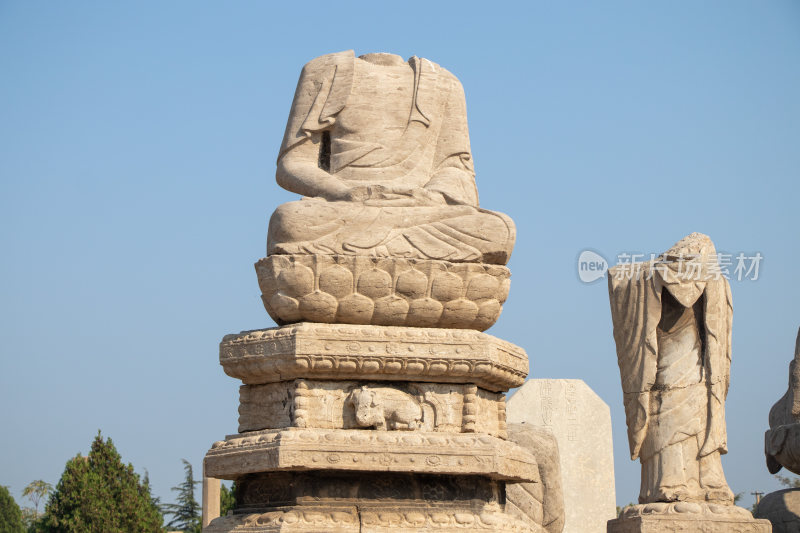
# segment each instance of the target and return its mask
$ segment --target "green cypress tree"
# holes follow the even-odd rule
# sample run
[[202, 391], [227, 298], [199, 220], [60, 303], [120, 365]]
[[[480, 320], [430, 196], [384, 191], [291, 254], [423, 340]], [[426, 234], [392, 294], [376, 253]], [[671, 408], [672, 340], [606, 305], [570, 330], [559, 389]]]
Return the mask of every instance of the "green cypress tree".
[[193, 472], [191, 464], [183, 458], [185, 477], [182, 483], [172, 488], [172, 490], [178, 493], [176, 503], [163, 505], [162, 508], [165, 515], [172, 515], [173, 519], [167, 524], [167, 528], [173, 528], [188, 533], [200, 533], [202, 528], [201, 508], [194, 496], [194, 486], [201, 482], [193, 480]]
[[130, 464], [124, 465], [110, 438], [105, 443], [99, 432], [87, 457], [77, 456], [67, 462], [64, 472], [46, 507], [40, 530], [50, 533], [95, 533], [162, 532], [163, 518], [158, 508], [153, 504], [148, 486], [142, 483]]
[[235, 506], [236, 484], [235, 481], [229, 490], [223, 483], [220, 487], [220, 516], [226, 516], [228, 512], [233, 510]]
[[25, 533], [25, 529], [23, 523], [21, 510], [10, 493], [7, 487], [0, 485], [0, 533]]

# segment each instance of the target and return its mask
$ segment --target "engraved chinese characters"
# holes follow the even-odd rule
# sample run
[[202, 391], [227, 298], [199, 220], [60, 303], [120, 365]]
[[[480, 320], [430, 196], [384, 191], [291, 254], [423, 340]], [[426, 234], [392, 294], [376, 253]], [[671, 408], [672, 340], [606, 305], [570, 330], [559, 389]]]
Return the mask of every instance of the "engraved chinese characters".
[[753, 521], [747, 511], [733, 507], [733, 496], [724, 477], [720, 457], [727, 449], [724, 405], [729, 385], [732, 307], [729, 283], [721, 274], [714, 245], [707, 236], [693, 232], [655, 260], [647, 263], [621, 264], [609, 270], [609, 294], [622, 387], [631, 457], [640, 460], [642, 468], [639, 501], [642, 505], [627, 509], [619, 519], [609, 522], [609, 532], [650, 530], [658, 531], [676, 527], [702, 527], [707, 531], [735, 531], [770, 531], [764, 521]]
[[526, 426], [542, 428], [551, 432], [558, 444], [559, 451], [565, 514], [564, 533], [605, 533], [607, 521], [616, 516], [615, 486], [613, 454], [611, 416], [609, 408], [583, 381], [575, 379], [530, 379], [509, 398], [507, 409], [507, 417], [509, 425], [522, 423]]

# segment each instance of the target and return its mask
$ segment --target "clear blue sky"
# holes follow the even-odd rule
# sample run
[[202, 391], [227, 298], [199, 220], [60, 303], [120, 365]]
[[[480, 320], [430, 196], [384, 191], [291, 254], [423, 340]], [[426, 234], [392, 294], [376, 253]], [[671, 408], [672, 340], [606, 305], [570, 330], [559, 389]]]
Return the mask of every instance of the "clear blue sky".
[[660, 252], [692, 230], [709, 234], [721, 251], [763, 254], [759, 281], [733, 281], [734, 315], [732, 383], [728, 402], [729, 454], [723, 461], [734, 492], [773, 491], [779, 486], [764, 468], [763, 439], [769, 407], [784, 393], [798, 324], [798, 204], [800, 159], [800, 3], [791, 1], [565, 2], [402, 2], [33, 2], [0, 0], [0, 339], [0, 479], [17, 498], [30, 480], [57, 481], [68, 458], [87, 449], [98, 428], [114, 440], [123, 456], [141, 473], [148, 468], [156, 494], [169, 501], [182, 475], [181, 457], [192, 461], [199, 475], [203, 455], [213, 441], [236, 431], [238, 384], [218, 366], [217, 345], [223, 334], [273, 325], [261, 304], [252, 263], [264, 255], [267, 219], [278, 204], [295, 198], [274, 182], [274, 163], [300, 68], [314, 56], [353, 48], [358, 53], [384, 51], [430, 58], [459, 76], [466, 90], [471, 138], [482, 205], [511, 214], [518, 227], [511, 296], [493, 334], [525, 347], [531, 359], [531, 377], [583, 378], [612, 408], [618, 503], [636, 500], [640, 467], [629, 459], [605, 282], [583, 285], [575, 273], [578, 252], [591, 247], [611, 260], [622, 251]]

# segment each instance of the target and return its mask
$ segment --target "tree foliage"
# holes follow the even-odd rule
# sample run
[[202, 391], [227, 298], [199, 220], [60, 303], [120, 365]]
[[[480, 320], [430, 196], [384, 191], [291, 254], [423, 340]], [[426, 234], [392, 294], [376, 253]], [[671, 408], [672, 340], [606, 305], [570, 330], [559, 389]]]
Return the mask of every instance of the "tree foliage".
[[0, 533], [25, 533], [25, 528], [22, 519], [22, 514], [20, 508], [8, 490], [6, 486], [0, 486]]
[[234, 482], [229, 490], [223, 483], [220, 487], [220, 516], [226, 516], [235, 506], [235, 499], [236, 483]]
[[124, 465], [110, 438], [104, 441], [99, 432], [87, 457], [78, 455], [67, 462], [65, 469], [46, 507], [44, 515], [39, 524], [39, 531], [58, 533], [94, 533], [161, 532], [163, 519], [159, 510], [152, 502], [149, 486], [142, 483], [130, 464]]
[[185, 474], [184, 481], [170, 490], [178, 493], [175, 504], [164, 504], [162, 508], [165, 515], [170, 515], [174, 518], [167, 524], [167, 528], [175, 528], [186, 533], [200, 533], [202, 528], [201, 508], [194, 496], [194, 490], [199, 481], [194, 480], [192, 467], [190, 463], [182, 458]]
[[795, 477], [791, 478], [777, 474], [775, 476], [780, 483], [784, 486], [788, 488], [800, 488], [800, 478]]
[[28, 498], [34, 504], [35, 514], [37, 517], [38, 515], [39, 504], [42, 499], [46, 499], [53, 489], [52, 485], [42, 480], [35, 480], [26, 486], [23, 490], [23, 496]]

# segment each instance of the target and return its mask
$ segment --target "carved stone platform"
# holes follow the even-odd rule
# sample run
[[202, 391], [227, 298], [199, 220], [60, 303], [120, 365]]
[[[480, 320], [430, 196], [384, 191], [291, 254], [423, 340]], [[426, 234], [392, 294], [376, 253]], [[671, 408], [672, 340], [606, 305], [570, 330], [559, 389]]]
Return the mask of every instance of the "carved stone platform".
[[312, 379], [407, 381], [450, 383], [471, 383], [491, 391], [503, 391], [522, 385], [529, 369], [527, 354], [522, 348], [487, 334], [469, 330], [306, 323], [301, 323], [270, 329], [250, 331], [225, 336], [220, 345], [220, 363], [228, 376], [240, 379], [246, 384], [259, 384], [303, 378]]
[[[381, 408], [370, 406], [367, 415], [380, 413], [390, 418], [387, 427], [453, 433], [481, 433], [502, 438], [507, 438], [504, 394], [487, 391], [471, 384], [451, 384], [412, 382], [328, 381], [296, 380], [256, 385], [240, 386], [239, 433], [291, 427], [329, 429], [359, 429], [376, 426], [381, 422], [372, 419], [359, 421], [356, 412], [364, 392], [372, 400], [377, 399], [381, 404]], [[405, 413], [407, 420], [400, 420]], [[409, 422], [413, 422], [413, 428], [409, 427]]]
[[483, 332], [498, 320], [509, 291], [510, 273], [505, 266], [473, 263], [451, 263], [446, 261], [340, 255], [272, 255], [258, 261], [255, 266], [265, 308], [278, 325], [304, 321], [328, 323], [476, 329]]
[[246, 474], [263, 472], [302, 471], [316, 469], [373, 472], [401, 472], [460, 475], [481, 475], [495, 480], [539, 482], [538, 464], [531, 453], [511, 442], [486, 435], [471, 435], [416, 431], [328, 430], [291, 428], [282, 430], [270, 430], [234, 435], [215, 443], [205, 457], [205, 475], [222, 479], [236, 479]]
[[299, 506], [273, 509], [262, 513], [236, 514], [218, 518], [204, 529], [204, 533], [222, 533], [235, 532], [248, 533], [299, 532], [308, 533], [329, 532], [352, 533], [408, 533], [426, 531], [435, 531], [443, 533], [463, 533], [467, 531], [503, 532], [514, 533], [544, 533], [543, 529], [536, 525], [521, 521], [503, 511], [501, 505], [493, 504], [480, 506], [474, 505], [439, 507], [431, 504], [399, 505], [390, 501], [382, 504], [366, 504], [352, 505], [327, 503], [315, 506]]
[[624, 509], [620, 517], [608, 522], [607, 533], [769, 533], [773, 530], [768, 520], [754, 519], [750, 512], [740, 507], [702, 503], [684, 502], [663, 503], [662, 502], [631, 506]]

